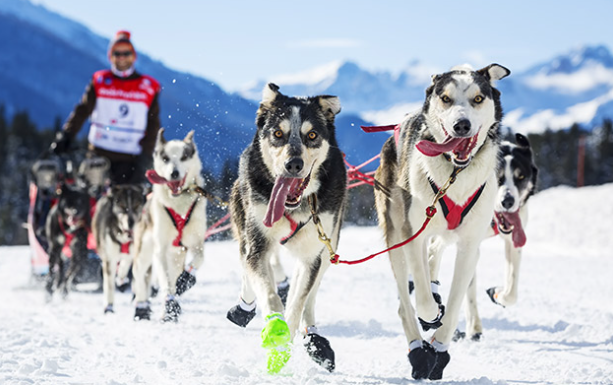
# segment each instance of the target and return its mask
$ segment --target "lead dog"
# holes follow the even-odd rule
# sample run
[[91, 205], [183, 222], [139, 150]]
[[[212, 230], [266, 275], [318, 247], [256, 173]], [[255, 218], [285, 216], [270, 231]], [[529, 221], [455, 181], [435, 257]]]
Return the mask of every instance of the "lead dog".
[[[505, 243], [505, 283], [503, 287], [491, 287], [486, 291], [493, 302], [504, 307], [512, 305], [516, 303], [522, 248], [526, 242], [526, 236], [524, 230], [528, 217], [528, 198], [534, 194], [537, 181], [538, 170], [534, 162], [533, 154], [528, 139], [520, 134], [515, 134], [515, 143], [507, 141], [502, 142], [500, 149], [500, 156], [498, 170], [498, 188], [495, 207], [494, 218], [488, 236], [500, 235]], [[481, 320], [478, 312], [476, 294], [476, 277], [471, 281], [466, 298], [466, 333], [456, 332], [455, 339], [463, 338], [467, 333], [473, 340], [480, 340], [483, 331]], [[430, 266], [433, 277], [437, 277], [441, 250], [431, 246], [430, 255]]]
[[105, 313], [113, 312], [115, 286], [117, 280], [117, 286], [122, 287], [127, 279], [132, 262], [131, 250], [133, 246], [133, 235], [134, 225], [139, 221], [145, 201], [142, 187], [137, 185], [119, 185], [111, 187], [108, 194], [99, 199], [96, 205], [92, 228], [96, 242], [97, 250], [102, 262], [103, 282], [103, 290], [105, 301]]
[[[143, 219], [136, 225], [135, 236], [133, 273], [134, 278], [133, 285], [136, 301], [135, 320], [150, 319], [151, 308], [148, 301], [153, 262], [159, 274], [160, 293], [165, 295], [165, 314], [161, 320], [177, 322], [182, 308], [176, 298], [196, 283], [195, 272], [204, 262], [204, 239], [206, 228], [206, 202], [202, 189], [204, 182], [201, 172], [202, 164], [193, 140], [194, 131], [189, 132], [184, 140], [165, 141], [164, 130], [160, 128], [153, 156], [153, 170], [147, 171], [147, 176], [153, 185], [152, 195], [145, 205]], [[186, 267], [186, 257], [189, 250], [192, 258]]]
[[[389, 194], [380, 189], [375, 190], [377, 213], [389, 247], [407, 239], [421, 228], [426, 216], [426, 208], [434, 203], [440, 214], [434, 216], [421, 235], [404, 247], [390, 251], [390, 259], [399, 292], [400, 304], [399, 312], [409, 347], [409, 360], [412, 366], [412, 376], [416, 379], [440, 379], [449, 360], [448, 345], [455, 329], [461, 304], [475, 269], [480, 241], [486, 236], [491, 220], [497, 188], [496, 171], [499, 140], [499, 126], [502, 115], [499, 91], [493, 86], [496, 81], [509, 75], [509, 70], [496, 63], [477, 71], [464, 67], [455, 68], [446, 73], [434, 76], [421, 111], [406, 118], [401, 125], [397, 143], [395, 137], [390, 138], [382, 148], [380, 165], [375, 174], [377, 181], [389, 189]], [[458, 250], [450, 296], [446, 308], [435, 300], [431, 290], [427, 258], [427, 243], [435, 235], [445, 244], [456, 243]], [[431, 343], [424, 342], [415, 316], [419, 316], [423, 330], [436, 329]], [[408, 283], [409, 272], [414, 276], [416, 313], [410, 301]], [[447, 195], [434, 202], [437, 193], [451, 182]]]
[[[318, 239], [318, 234], [311, 211], [312, 204], [334, 249], [338, 243], [346, 196], [346, 174], [341, 152], [336, 141], [334, 121], [341, 108], [338, 97], [324, 95], [306, 98], [287, 97], [278, 91], [279, 87], [269, 82], [264, 88], [256, 119], [257, 131], [252, 142], [240, 157], [239, 176], [232, 189], [230, 207], [234, 235], [239, 242], [241, 259], [244, 273], [241, 295], [243, 303], [255, 303], [256, 297], [265, 320], [261, 345], [268, 350], [268, 369], [270, 373], [278, 372], [290, 357], [290, 345], [300, 325], [307, 351], [314, 361], [331, 371], [335, 368], [334, 353], [327, 339], [320, 335], [315, 326], [314, 309], [317, 291], [324, 273], [330, 265], [328, 250]], [[278, 294], [270, 260], [280, 245], [284, 245], [297, 259], [285, 310]], [[240, 316], [229, 312], [228, 317]]]

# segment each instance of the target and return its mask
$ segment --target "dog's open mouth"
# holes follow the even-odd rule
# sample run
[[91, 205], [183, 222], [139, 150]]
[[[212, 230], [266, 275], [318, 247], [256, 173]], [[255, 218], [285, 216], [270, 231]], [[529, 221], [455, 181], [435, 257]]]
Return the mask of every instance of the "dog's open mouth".
[[467, 138], [461, 138], [449, 136], [441, 143], [438, 143], [426, 140], [419, 141], [416, 145], [416, 148], [424, 155], [432, 157], [451, 152], [452, 154], [452, 159], [455, 165], [462, 167], [466, 166], [470, 160], [471, 154], [477, 144], [478, 134]]
[[526, 240], [526, 236], [524, 231], [522, 225], [521, 219], [519, 215], [519, 210], [514, 212], [495, 212], [496, 219], [498, 223], [498, 228], [501, 233], [506, 234], [512, 234], [512, 238], [514, 245], [516, 248], [525, 246]]
[[263, 222], [265, 226], [270, 227], [282, 217], [286, 209], [291, 210], [300, 206], [303, 194], [310, 181], [310, 174], [305, 178], [300, 178], [278, 177], [275, 182], [270, 198], [266, 214]]
[[174, 196], [180, 195], [184, 186], [187, 174], [181, 180], [177, 180], [169, 181], [166, 183], [168, 187], [171, 191], [171, 194]]

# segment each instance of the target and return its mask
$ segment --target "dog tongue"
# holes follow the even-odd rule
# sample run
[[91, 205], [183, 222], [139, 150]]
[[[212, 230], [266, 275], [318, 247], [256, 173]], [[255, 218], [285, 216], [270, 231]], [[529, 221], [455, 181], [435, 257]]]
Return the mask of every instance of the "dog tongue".
[[522, 247], [525, 245], [527, 238], [523, 229], [520, 216], [519, 215], [519, 211], [514, 212], [506, 212], [502, 213], [505, 219], [509, 224], [513, 226], [512, 237], [513, 243], [516, 248]]
[[296, 178], [278, 177], [276, 180], [272, 190], [266, 214], [263, 222], [266, 227], [272, 227], [274, 223], [278, 221], [283, 216], [285, 209], [285, 203], [289, 192], [294, 190], [300, 182], [301, 178]]
[[432, 157], [437, 156], [455, 149], [466, 138], [456, 138], [448, 136], [443, 143], [438, 143], [426, 140], [421, 140], [416, 144], [416, 148], [424, 155]]
[[168, 182], [167, 180], [158, 174], [155, 170], [151, 169], [147, 170], [145, 175], [150, 182], [150, 183], [155, 184], [164, 184]]

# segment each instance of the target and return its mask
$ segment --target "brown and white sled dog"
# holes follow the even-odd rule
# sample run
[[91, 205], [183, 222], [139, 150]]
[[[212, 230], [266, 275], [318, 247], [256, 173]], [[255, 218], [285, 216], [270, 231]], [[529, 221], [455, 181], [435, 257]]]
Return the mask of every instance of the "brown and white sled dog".
[[113, 306], [114, 300], [115, 284], [122, 291], [126, 289], [129, 282], [128, 276], [132, 261], [131, 249], [133, 248], [133, 234], [134, 226], [140, 219], [145, 201], [143, 187], [139, 185], [115, 185], [109, 190], [108, 194], [99, 199], [97, 203], [92, 228], [96, 242], [97, 250], [102, 262], [103, 282], [103, 290], [105, 302], [105, 313], [114, 312]]
[[[202, 195], [204, 181], [201, 173], [202, 165], [193, 138], [193, 130], [182, 140], [165, 141], [164, 130], [160, 128], [153, 156], [153, 170], [147, 171], [147, 177], [153, 185], [152, 193], [145, 206], [142, 220], [136, 225], [133, 276], [133, 289], [135, 293], [136, 305], [135, 320], [150, 319], [151, 308], [148, 301], [153, 263], [155, 263], [161, 293], [165, 296], [165, 312], [162, 321], [177, 321], [182, 310], [176, 298], [196, 283], [195, 272], [204, 262], [204, 239], [206, 228], [206, 200]], [[186, 267], [186, 257], [189, 251], [192, 258]]]
[[[486, 237], [491, 222], [497, 188], [496, 170], [499, 140], [499, 126], [502, 115], [499, 92], [494, 86], [494, 82], [509, 75], [510, 71], [499, 65], [493, 64], [476, 72], [465, 66], [433, 77], [431, 86], [426, 90], [426, 99], [420, 112], [409, 116], [402, 122], [397, 143], [393, 136], [382, 147], [380, 164], [375, 176], [377, 181], [389, 189], [389, 195], [379, 189], [375, 190], [377, 212], [388, 246], [396, 245], [418, 232], [426, 218], [426, 208], [432, 205], [438, 190], [444, 188], [453, 172], [457, 176], [445, 195], [434, 205], [438, 211], [421, 235], [403, 247], [390, 251], [390, 259], [399, 292], [400, 304], [399, 312], [409, 347], [409, 357], [413, 379], [440, 379], [450, 357], [447, 351], [457, 323], [459, 310], [468, 286], [473, 277], [481, 240]], [[435, 300], [431, 288], [427, 257], [427, 247], [430, 239], [436, 236], [445, 244], [457, 243], [457, 255], [449, 299], [445, 307]], [[418, 316], [423, 329], [436, 329], [430, 344], [424, 340], [415, 316]], [[409, 273], [413, 275], [415, 286], [415, 311], [410, 301], [408, 282]]]
[[[536, 187], [538, 171], [528, 139], [520, 134], [515, 134], [515, 143], [503, 141], [500, 146], [500, 156], [498, 170], [498, 190], [496, 198], [494, 217], [488, 236], [500, 235], [504, 239], [505, 245], [505, 284], [501, 287], [491, 287], [486, 291], [493, 302], [504, 307], [514, 305], [517, 300], [517, 295], [522, 248], [525, 244], [527, 239], [524, 229], [527, 223], [528, 215], [528, 200], [534, 193]], [[455, 339], [462, 338], [467, 334], [472, 340], [480, 340], [483, 331], [481, 320], [478, 313], [476, 293], [476, 275], [468, 289], [466, 300], [466, 333], [457, 332]], [[430, 260], [430, 269], [433, 279], [437, 278], [442, 250], [438, 242], [433, 242], [429, 250]]]
[[[266, 321], [262, 334], [262, 346], [268, 350], [268, 372], [278, 372], [289, 359], [291, 343], [299, 327], [304, 336], [303, 342], [312, 359], [330, 371], [335, 368], [334, 353], [327, 339], [320, 335], [315, 327], [314, 309], [317, 291], [324, 273], [330, 265], [329, 254], [323, 243], [319, 241], [317, 229], [311, 211], [311, 201], [315, 206], [316, 214], [336, 249], [343, 215], [346, 195], [346, 173], [341, 152], [336, 141], [334, 121], [341, 108], [337, 97], [327, 95], [304, 98], [288, 97], [279, 92], [279, 87], [271, 83], [264, 87], [263, 96], [256, 117], [257, 131], [252, 142], [240, 157], [239, 176], [232, 189], [230, 206], [234, 234], [239, 243], [244, 274], [241, 295], [243, 304], [255, 304], [256, 299]], [[271, 260], [281, 245], [297, 258], [285, 310], [277, 291]], [[238, 306], [228, 311], [228, 319], [244, 327], [256, 312], [252, 309], [243, 309]]]

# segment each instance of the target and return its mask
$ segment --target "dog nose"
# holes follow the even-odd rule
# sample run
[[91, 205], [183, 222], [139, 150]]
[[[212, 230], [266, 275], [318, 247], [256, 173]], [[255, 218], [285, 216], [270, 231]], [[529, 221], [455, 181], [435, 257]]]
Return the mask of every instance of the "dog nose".
[[170, 175], [171, 179], [178, 179], [179, 175], [179, 171], [177, 169], [173, 169], [172, 173]]
[[131, 230], [134, 226], [135, 222], [133, 218], [131, 217], [129, 218], [128, 219], [128, 226]]
[[512, 195], [508, 194], [504, 197], [504, 198], [502, 202], [502, 206], [506, 209], [513, 207], [514, 203], [514, 198]]
[[453, 128], [456, 133], [457, 134], [462, 136], [467, 135], [471, 128], [471, 122], [467, 119], [461, 119], [454, 124]]
[[285, 164], [285, 167], [288, 172], [293, 175], [297, 174], [303, 169], [304, 163], [302, 159], [297, 157], [292, 157], [294, 158], [290, 158]]

